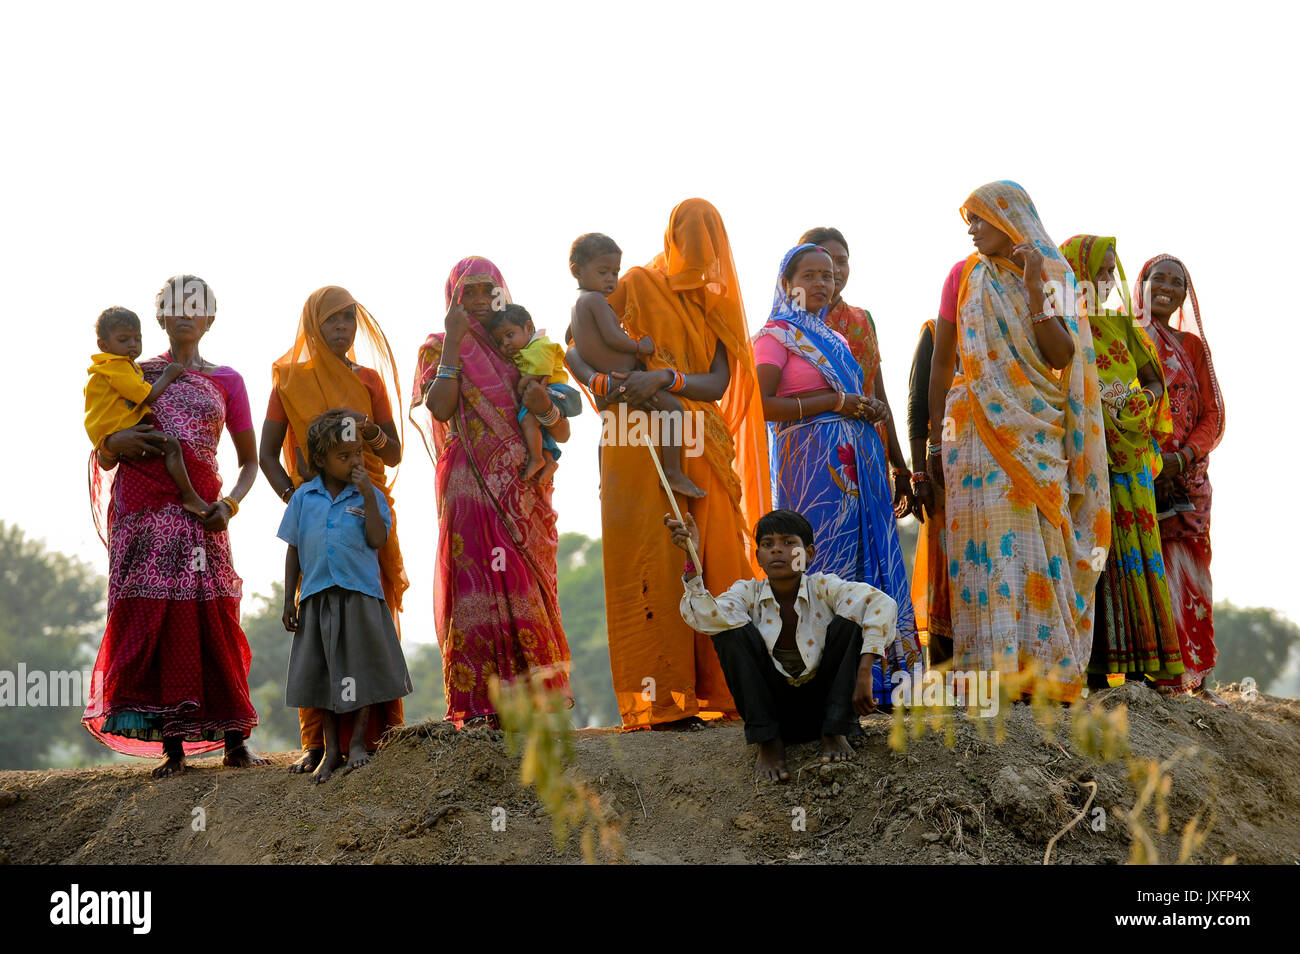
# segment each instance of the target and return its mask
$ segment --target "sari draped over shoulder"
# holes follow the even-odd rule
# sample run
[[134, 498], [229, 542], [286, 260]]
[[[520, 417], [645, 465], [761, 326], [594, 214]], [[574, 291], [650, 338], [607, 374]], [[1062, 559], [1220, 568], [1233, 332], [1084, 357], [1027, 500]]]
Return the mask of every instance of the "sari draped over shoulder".
[[[1187, 447], [1195, 458], [1185, 470], [1173, 477], [1173, 489], [1190, 503], [1192, 509], [1170, 515], [1158, 523], [1184, 666], [1182, 676], [1156, 682], [1163, 692], [1185, 692], [1198, 688], [1214, 667], [1217, 655], [1214, 639], [1210, 533], [1211, 486], [1208, 477], [1208, 455], [1222, 440], [1226, 419], [1223, 398], [1203, 328], [1199, 304], [1189, 271], [1181, 260], [1163, 253], [1145, 263], [1136, 280], [1135, 319], [1155, 343], [1169, 396], [1172, 430], [1161, 438], [1161, 451], [1175, 453]], [[1184, 271], [1188, 299], [1167, 324], [1152, 319], [1145, 306], [1145, 284], [1152, 269], [1161, 262], [1174, 262]], [[1187, 318], [1187, 301], [1191, 307], [1193, 322]]]
[[[321, 328], [327, 319], [351, 305], [356, 313], [356, 337], [346, 359], [358, 368], [372, 368], [381, 380], [391, 408], [400, 393], [395, 359], [383, 331], [373, 317], [345, 288], [327, 285], [313, 292], [304, 304], [293, 346], [272, 365], [272, 385], [287, 420], [282, 456], [284, 467], [296, 488], [312, 475], [302, 473], [309, 423], [327, 410], [345, 407], [375, 418], [374, 398], [355, 370], [327, 346]], [[378, 552], [384, 598], [399, 634], [403, 594], [409, 586], [400, 547], [393, 489], [397, 475], [397, 467], [389, 475], [383, 461], [363, 442], [363, 462], [374, 485], [384, 496], [393, 519], [387, 539]], [[373, 719], [367, 723], [368, 745], [376, 745], [387, 728], [404, 724], [403, 700], [399, 698], [385, 703], [383, 720]], [[300, 709], [300, 731], [303, 748], [323, 747], [321, 710]], [[350, 739], [350, 715], [340, 720], [341, 745]], [[404, 428], [398, 431], [404, 445]]]
[[[1145, 332], [1134, 324], [1123, 266], [1118, 257], [1115, 237], [1075, 235], [1060, 247], [1064, 257], [1087, 292], [1079, 298], [1092, 334], [1106, 438], [1111, 501], [1112, 541], [1105, 568], [1098, 584], [1093, 650], [1089, 670], [1096, 675], [1149, 673], [1155, 678], [1169, 678], [1183, 669], [1156, 518], [1154, 479], [1160, 472], [1159, 442], [1172, 429], [1167, 392], [1154, 405], [1142, 389], [1138, 370], [1149, 367], [1163, 379], [1155, 346]], [[1106, 308], [1092, 289], [1107, 252], [1114, 252], [1123, 307], [1119, 313]]]
[[[608, 300], [630, 337], [652, 336], [657, 352], [643, 359], [647, 369], [674, 368], [688, 375], [708, 373], [719, 345], [726, 350], [730, 378], [722, 399], [716, 403], [677, 396], [702, 437], [702, 456], [682, 455], [683, 472], [708, 495], [687, 502], [700, 531], [704, 583], [715, 594], [757, 573], [751, 531], [758, 518], [769, 509], [766, 442], [762, 428], [761, 401], [737, 275], [726, 230], [716, 209], [703, 199], [686, 199], [672, 211], [663, 250], [648, 266], [629, 268]], [[690, 629], [680, 618], [682, 552], [673, 545], [661, 519], [668, 506], [645, 446], [610, 443], [601, 447], [601, 491], [607, 627], [613, 683], [625, 729], [693, 717], [712, 718], [736, 713], [710, 639]]]
[[1032, 277], [1052, 292], [1045, 305], [1062, 318], [1075, 344], [1070, 363], [1059, 372], [1049, 367], [1037, 343], [1022, 269], [1007, 259], [972, 254], [963, 270], [958, 299], [957, 346], [961, 368], [947, 397], [943, 435], [946, 533], [956, 670], [997, 669], [1023, 692], [1039, 691], [1056, 700], [1071, 701], [1079, 697], [1093, 641], [1094, 592], [1110, 542], [1109, 483], [1097, 374], [1089, 325], [1064, 312], [1073, 295], [1074, 275], [1047, 234], [1028, 195], [1016, 184], [1005, 180], [980, 187], [963, 204], [962, 215], [976, 214], [1018, 242], [1030, 242], [1043, 254], [1043, 274]]
[[[850, 581], [870, 583], [897, 603], [897, 638], [890, 644], [884, 665], [877, 663], [874, 679], [876, 701], [888, 703], [894, 672], [907, 672], [919, 680], [922, 658], [906, 570], [897, 529], [884, 446], [874, 425], [829, 411], [799, 420], [769, 423], [772, 495], [775, 506], [800, 512], [813, 525], [816, 550], [807, 572], [830, 573]], [[793, 355], [808, 361], [820, 372], [830, 388], [852, 394], [864, 394], [863, 370], [851, 350], [823, 321], [825, 308], [815, 316], [796, 306], [784, 289], [781, 278], [791, 258], [814, 245], [804, 244], [790, 250], [781, 263], [772, 310], [768, 321], [754, 337], [772, 336]]]
[[[94, 667], [90, 702], [81, 721], [105, 745], [124, 754], [162, 758], [164, 736], [181, 736], [186, 754], [196, 754], [222, 747], [225, 731], [238, 731], [246, 738], [258, 721], [246, 685], [252, 654], [240, 624], [241, 580], [234, 570], [227, 531], [211, 532], [182, 507], [180, 492], [168, 474], [162, 456], [118, 461], [107, 500], [107, 538], [110, 566], [106, 628]], [[179, 441], [193, 488], [205, 500], [219, 499], [222, 481], [217, 468], [217, 447], [228, 419], [239, 418], [241, 431], [248, 423], [247, 398], [240, 381], [234, 395], [219, 382], [239, 382], [238, 375], [224, 366], [211, 375], [189, 370], [174, 381], [152, 406], [156, 426]], [[140, 363], [146, 382], [155, 383], [171, 359], [168, 355]]]
[[[495, 713], [489, 697], [490, 679], [539, 678], [546, 687], [569, 697], [569, 651], [561, 623], [556, 580], [557, 520], [551, 502], [553, 483], [520, 480], [519, 471], [528, 454], [518, 422], [518, 369], [495, 351], [488, 333], [473, 316], [467, 316], [469, 329], [460, 347], [460, 394], [452, 419], [442, 423], [421, 409], [435, 380], [446, 336], [432, 333], [419, 352], [411, 401], [411, 418], [432, 448], [438, 516], [437, 563], [434, 582], [434, 614], [448, 704], [447, 719], [458, 724]], [[499, 270], [489, 260], [474, 256], [455, 265], [444, 288], [447, 306], [459, 301], [466, 284], [492, 284], [507, 304], [510, 294]]]

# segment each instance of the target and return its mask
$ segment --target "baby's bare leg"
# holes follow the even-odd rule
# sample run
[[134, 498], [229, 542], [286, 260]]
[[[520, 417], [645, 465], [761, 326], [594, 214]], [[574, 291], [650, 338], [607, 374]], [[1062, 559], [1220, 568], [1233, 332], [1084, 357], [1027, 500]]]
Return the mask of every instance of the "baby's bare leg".
[[540, 472], [545, 466], [546, 462], [543, 456], [543, 448], [542, 427], [533, 414], [529, 413], [524, 415], [520, 423], [529, 456], [520, 473], [521, 479], [527, 480], [532, 478]]
[[164, 450], [164, 462], [169, 475], [180, 491], [184, 510], [203, 518], [210, 512], [212, 505], [197, 494], [192, 485], [185, 465], [183, 453], [179, 441], [171, 435], [167, 435]]
[[550, 451], [543, 450], [544, 465], [538, 475], [537, 479], [539, 483], [544, 483], [551, 478], [558, 468], [558, 464], [553, 457]]
[[686, 476], [683, 467], [685, 436], [685, 410], [680, 400], [670, 392], [665, 390], [657, 393], [654, 399], [657, 407], [656, 413], [659, 417], [659, 451], [665, 474], [675, 493], [694, 498], [701, 498], [707, 494]]

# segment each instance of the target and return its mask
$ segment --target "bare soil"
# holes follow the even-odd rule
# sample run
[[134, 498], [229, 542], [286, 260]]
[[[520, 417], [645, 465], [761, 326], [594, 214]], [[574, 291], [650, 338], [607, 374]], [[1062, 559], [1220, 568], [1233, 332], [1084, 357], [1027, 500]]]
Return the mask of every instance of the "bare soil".
[[[1094, 806], [1052, 849], [1053, 864], [1106, 864], [1127, 862], [1133, 833], [1125, 816], [1136, 798], [1128, 760], [1094, 761], [1072, 743], [1068, 723], [1085, 711], [1127, 705], [1131, 758], [1170, 760], [1166, 831], [1153, 833], [1161, 862], [1179, 859], [1181, 830], [1195, 817], [1210, 833], [1188, 860], [1198, 863], [1294, 863], [1300, 859], [1300, 701], [1260, 695], [1248, 702], [1230, 686], [1226, 711], [1194, 698], [1165, 699], [1133, 685], [1094, 694], [1085, 705], [1065, 712], [1049, 739], [1026, 706], [1006, 712], [1004, 740], [997, 744], [988, 730], [957, 718], [950, 745], [934, 733], [909, 741], [903, 754], [889, 748], [890, 717], [868, 717], [853, 762], [823, 766], [815, 744], [791, 749], [789, 784], [756, 784], [741, 727], [730, 723], [687, 733], [580, 731], [569, 773], [598, 793], [605, 822], [621, 837], [619, 860], [634, 863], [828, 863], [1041, 864], [1048, 841], [1078, 816], [1096, 782]], [[557, 848], [549, 816], [530, 789], [519, 784], [519, 759], [508, 754], [502, 733], [486, 729], [458, 732], [443, 723], [424, 723], [401, 730], [368, 766], [317, 787], [285, 770], [298, 753], [275, 753], [270, 768], [223, 769], [217, 756], [194, 760], [183, 777], [154, 781], [147, 763], [79, 770], [0, 772], [0, 862], [24, 864], [581, 863], [583, 856], [576, 835]], [[1154, 831], [1160, 822], [1153, 806], [1143, 823]]]

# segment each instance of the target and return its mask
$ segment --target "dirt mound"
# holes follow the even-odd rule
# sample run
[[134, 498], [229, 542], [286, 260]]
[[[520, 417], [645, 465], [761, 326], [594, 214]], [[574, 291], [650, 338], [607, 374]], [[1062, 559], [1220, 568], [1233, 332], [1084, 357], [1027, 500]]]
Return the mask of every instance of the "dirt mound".
[[[687, 733], [588, 731], [578, 734], [571, 772], [598, 794], [607, 820], [621, 835], [623, 861], [658, 863], [1042, 863], [1045, 847], [1094, 798], [1088, 811], [1052, 848], [1052, 863], [1120, 863], [1129, 859], [1134, 832], [1125, 816], [1149, 781], [1152, 801], [1139, 818], [1162, 862], [1178, 859], [1183, 828], [1194, 819], [1209, 832], [1190, 855], [1195, 862], [1295, 863], [1300, 851], [1300, 701], [1260, 696], [1249, 702], [1229, 691], [1230, 711], [1188, 697], [1166, 702], [1138, 685], [1097, 693], [1085, 705], [1064, 713], [1049, 740], [1027, 706], [1007, 711], [1000, 745], [990, 727], [954, 720], [949, 740], [933, 734], [909, 741], [903, 754], [889, 747], [890, 734], [900, 734], [887, 715], [866, 719], [854, 762], [822, 766], [816, 744], [790, 750], [791, 783], [756, 785], [740, 726], [724, 725]], [[276, 754], [272, 769], [222, 770], [217, 758], [198, 759], [183, 778], [153, 781], [147, 764], [49, 772], [0, 772], [0, 860], [16, 863], [577, 863], [583, 859], [576, 836], [557, 850], [548, 813], [518, 780], [518, 759], [507, 754], [502, 733], [484, 729], [458, 733], [445, 724], [426, 723], [403, 730], [367, 768], [317, 787], [284, 771], [296, 753]], [[1098, 763], [1070, 733], [1070, 721], [1115, 711], [1127, 706], [1129, 757]], [[1163, 776], [1147, 779], [1138, 767], [1168, 762]]]

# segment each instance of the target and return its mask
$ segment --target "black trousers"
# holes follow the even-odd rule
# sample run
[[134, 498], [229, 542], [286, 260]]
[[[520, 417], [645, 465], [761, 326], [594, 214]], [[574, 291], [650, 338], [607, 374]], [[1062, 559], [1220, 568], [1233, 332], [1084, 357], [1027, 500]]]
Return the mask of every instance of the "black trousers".
[[812, 680], [795, 687], [777, 670], [760, 633], [752, 623], [711, 636], [727, 684], [744, 721], [746, 741], [751, 744], [769, 741], [779, 736], [786, 743], [810, 742], [824, 735], [851, 735], [862, 731], [852, 702], [862, 651], [862, 628], [852, 621], [836, 615], [828, 626], [821, 661]]

